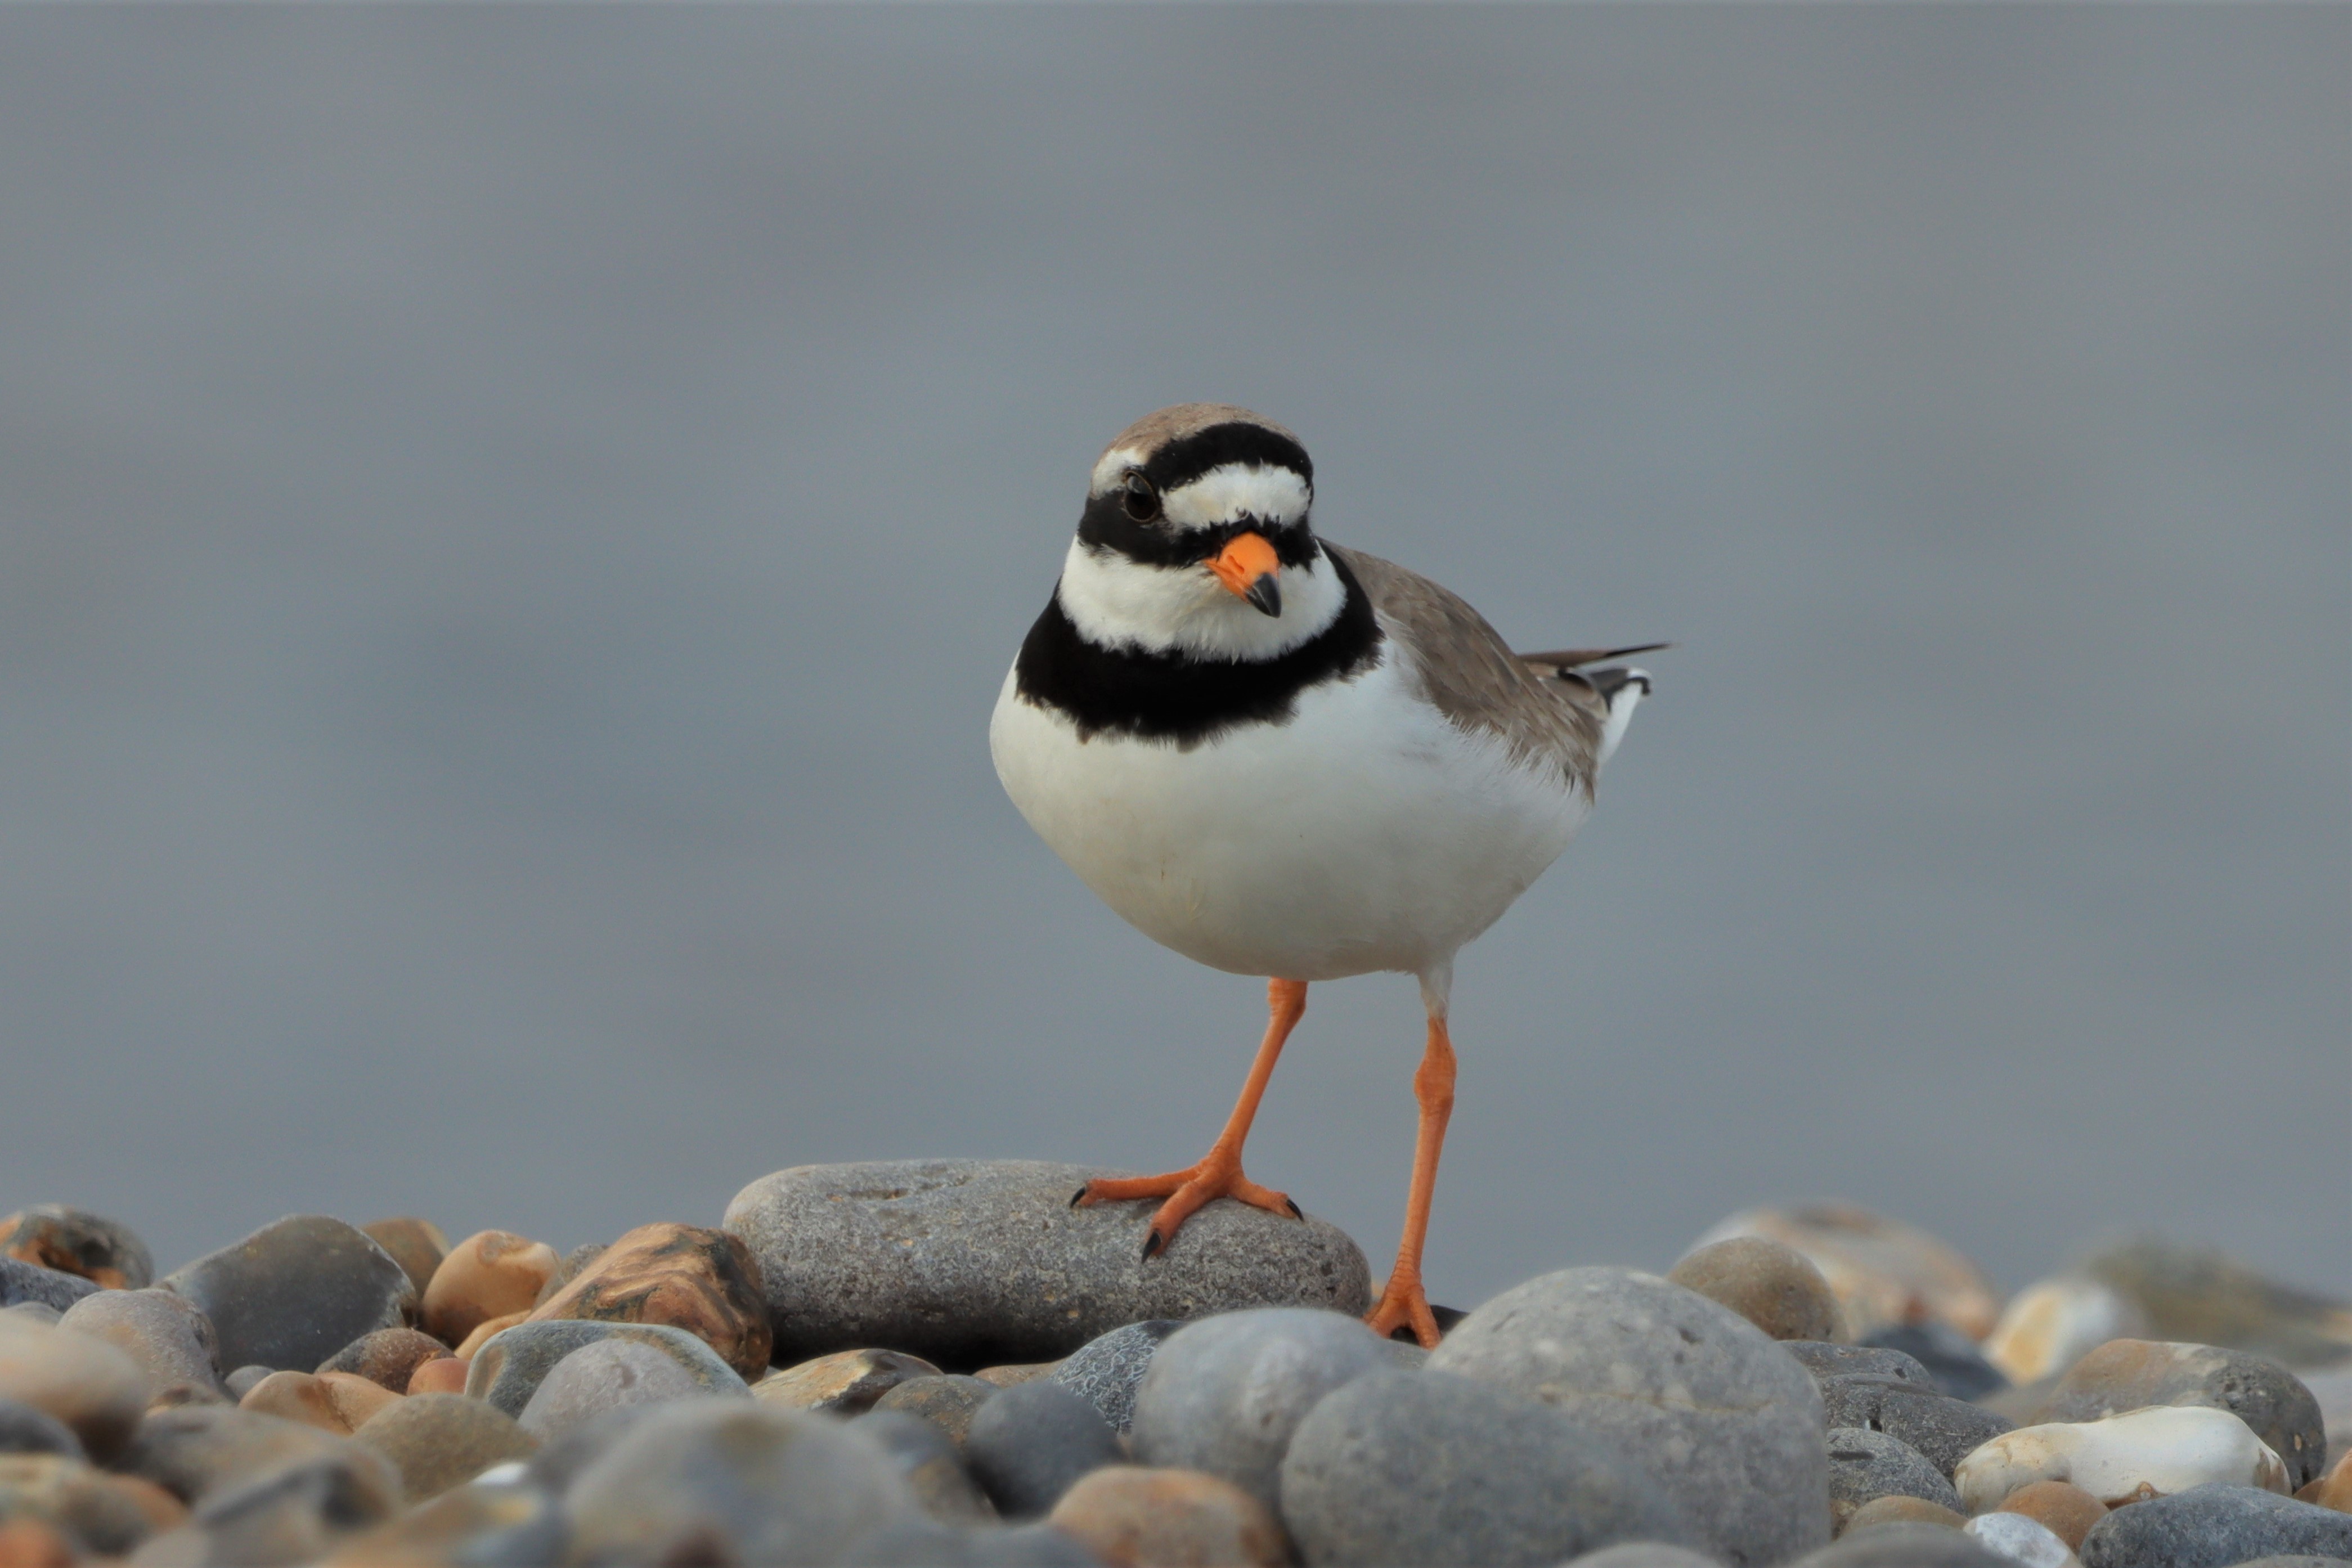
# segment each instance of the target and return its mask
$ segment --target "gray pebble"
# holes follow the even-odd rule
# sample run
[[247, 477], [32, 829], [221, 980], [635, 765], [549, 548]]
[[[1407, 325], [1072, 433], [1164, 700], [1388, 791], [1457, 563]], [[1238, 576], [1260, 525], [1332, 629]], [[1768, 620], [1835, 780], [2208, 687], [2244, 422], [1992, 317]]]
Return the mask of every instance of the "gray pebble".
[[612, 1407], [545, 1444], [526, 1461], [523, 1482], [558, 1499], [563, 1496], [576, 1479], [645, 1419], [664, 1407], [652, 1404]]
[[0, 1397], [0, 1454], [56, 1454], [79, 1460], [87, 1459], [86, 1448], [70, 1427], [47, 1412], [17, 1400]]
[[582, 1346], [559, 1361], [541, 1382], [516, 1418], [524, 1430], [543, 1440], [563, 1436], [607, 1410], [623, 1406], [658, 1404], [706, 1394], [702, 1380], [667, 1351], [628, 1339], [606, 1338]]
[[1708, 1299], [1646, 1273], [1618, 1268], [1581, 1268], [1547, 1275], [1507, 1291], [1470, 1313], [1431, 1354], [1428, 1370], [1463, 1373], [1504, 1388], [1532, 1391], [1651, 1475], [1669, 1479], [1699, 1529], [1695, 1544], [1738, 1568], [1782, 1561], [1829, 1540], [1828, 1473], [1822, 1398], [1805, 1367], [1750, 1322]]
[[1035, 1523], [1014, 1527], [955, 1528], [933, 1520], [908, 1520], [856, 1541], [853, 1561], [862, 1568], [1101, 1568], [1099, 1560], [1082, 1544], [1047, 1523]]
[[218, 1364], [235, 1368], [255, 1364], [275, 1370], [311, 1371], [359, 1337], [379, 1329], [404, 1326], [415, 1311], [416, 1291], [405, 1270], [377, 1243], [355, 1228], [330, 1217], [302, 1214], [281, 1219], [179, 1269], [160, 1283], [196, 1304], [215, 1327]]
[[2013, 1561], [1992, 1552], [1958, 1530], [1939, 1525], [1895, 1523], [1854, 1531], [1832, 1545], [1787, 1563], [1786, 1568], [2019, 1568]]
[[875, 1411], [896, 1411], [932, 1422], [962, 1451], [971, 1421], [978, 1408], [999, 1392], [995, 1385], [962, 1375], [941, 1375], [937, 1376], [911, 1379], [889, 1390], [872, 1406]]
[[2117, 1509], [2093, 1525], [2078, 1550], [2084, 1568], [2228, 1568], [2262, 1556], [2304, 1554], [2352, 1558], [2352, 1516], [2249, 1487], [2210, 1484], [2169, 1496], [2155, 1498]]
[[221, 1381], [232, 1400], [241, 1401], [260, 1383], [271, 1375], [274, 1369], [257, 1364], [247, 1364], [236, 1368]]
[[1917, 1359], [1901, 1351], [1881, 1347], [1801, 1341], [1781, 1342], [1784, 1348], [1818, 1380], [1834, 1376], [1861, 1375], [1886, 1376], [1936, 1389], [1935, 1379]]
[[1279, 1470], [1280, 1514], [1307, 1563], [1360, 1565], [1457, 1564], [1497, 1568], [1544, 1568], [1592, 1548], [1633, 1540], [1691, 1544], [1696, 1531], [1657, 1484], [1623, 1458], [1610, 1443], [1549, 1406], [1503, 1388], [1441, 1372], [1381, 1370], [1356, 1379], [1321, 1400], [1298, 1426]]
[[973, 1415], [963, 1450], [970, 1470], [1005, 1518], [1021, 1519], [1043, 1517], [1078, 1479], [1097, 1468], [1121, 1462], [1125, 1457], [1117, 1435], [1092, 1403], [1050, 1380], [1038, 1380], [1003, 1389], [982, 1404]]
[[0, 1256], [0, 1307], [12, 1308], [27, 1304], [39, 1305], [61, 1313], [81, 1299], [100, 1291], [100, 1287], [87, 1278]]
[[1087, 1399], [1117, 1431], [1124, 1433], [1131, 1427], [1136, 1392], [1160, 1343], [1183, 1325], [1176, 1320], [1156, 1320], [1125, 1325], [1089, 1342], [1064, 1359], [1048, 1375], [1052, 1381]]
[[1627, 1542], [1576, 1557], [1566, 1568], [1720, 1568], [1716, 1560], [1687, 1549], [1660, 1542]]
[[1140, 1249], [1154, 1205], [1143, 1201], [1071, 1208], [1071, 1197], [1097, 1170], [1024, 1161], [932, 1160], [796, 1167], [753, 1181], [730, 1205], [724, 1225], [748, 1241], [762, 1271], [780, 1363], [865, 1345], [885, 1345], [951, 1366], [1054, 1361], [1123, 1324], [1266, 1305], [1318, 1306], [1360, 1314], [1370, 1307], [1370, 1270], [1359, 1248], [1335, 1227], [1218, 1199], [1192, 1218], [1162, 1255], [1145, 1260]]
[[1902, 1351], [1925, 1367], [1940, 1391], [1958, 1399], [1974, 1400], [2010, 1387], [2008, 1379], [1979, 1353], [1975, 1343], [1957, 1329], [1931, 1318], [1916, 1323], [1885, 1325], [1860, 1337], [1862, 1345]]
[[60, 1320], [60, 1326], [108, 1341], [140, 1364], [159, 1388], [186, 1383], [215, 1392], [222, 1389], [215, 1328], [200, 1308], [178, 1293], [158, 1289], [100, 1291], [77, 1301]]
[[1830, 1498], [1833, 1521], [1840, 1524], [1862, 1504], [1882, 1496], [1897, 1495], [1923, 1499], [1961, 1514], [1966, 1512], [1950, 1480], [1919, 1452], [1885, 1432], [1834, 1425], [1826, 1435], [1830, 1470]]
[[2324, 1474], [2326, 1443], [2320, 1406], [2311, 1389], [2281, 1364], [2246, 1352], [2201, 1344], [2116, 1339], [2095, 1348], [2070, 1367], [2043, 1401], [2038, 1421], [2079, 1423], [2148, 1405], [2208, 1406], [2236, 1414], [2286, 1465], [2292, 1488], [2300, 1489]]
[[1327, 1394], [1358, 1378], [1392, 1366], [1381, 1340], [1355, 1317], [1314, 1310], [1271, 1308], [1218, 1315], [1190, 1323], [1161, 1344], [1138, 1391], [1129, 1440], [1139, 1463], [1201, 1470], [1239, 1486], [1271, 1509], [1278, 1509], [1279, 1468], [1294, 1430]]
[[543, 1379], [565, 1358], [586, 1344], [610, 1339], [624, 1339], [646, 1344], [669, 1356], [688, 1372], [703, 1393], [749, 1398], [749, 1386], [706, 1342], [686, 1331], [663, 1324], [617, 1322], [564, 1319], [521, 1322], [494, 1335], [478, 1349], [468, 1368], [466, 1394], [487, 1401], [508, 1415], [519, 1417]]
[[856, 1418], [851, 1429], [884, 1451], [928, 1515], [945, 1525], [963, 1526], [988, 1522], [996, 1517], [995, 1509], [967, 1471], [955, 1442], [934, 1422], [900, 1410], [873, 1410]]
[[1826, 1418], [1832, 1427], [1858, 1427], [1887, 1434], [1924, 1456], [1948, 1480], [1959, 1460], [1987, 1441], [2013, 1428], [2011, 1421], [1997, 1413], [1900, 1379], [1870, 1375], [1824, 1378], [1819, 1384]]

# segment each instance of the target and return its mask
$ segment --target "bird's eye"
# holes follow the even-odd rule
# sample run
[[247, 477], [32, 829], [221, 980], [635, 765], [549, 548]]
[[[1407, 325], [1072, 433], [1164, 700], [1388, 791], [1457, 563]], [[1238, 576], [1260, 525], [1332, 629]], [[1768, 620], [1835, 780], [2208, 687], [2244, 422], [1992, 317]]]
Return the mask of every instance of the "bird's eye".
[[1137, 522], [1150, 522], [1160, 515], [1160, 501], [1158, 492], [1140, 473], [1129, 473], [1125, 479], [1121, 499], [1123, 510], [1129, 518]]

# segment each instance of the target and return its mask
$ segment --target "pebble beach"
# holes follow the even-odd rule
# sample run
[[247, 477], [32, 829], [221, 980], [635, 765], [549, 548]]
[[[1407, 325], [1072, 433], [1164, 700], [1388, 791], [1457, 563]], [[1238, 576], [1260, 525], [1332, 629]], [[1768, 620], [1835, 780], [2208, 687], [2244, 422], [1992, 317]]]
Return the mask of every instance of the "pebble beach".
[[1900, 1219], [1843, 1206], [1747, 1210], [1694, 1239], [1668, 1275], [1597, 1265], [1560, 1268], [1444, 1312], [1437, 1348], [1378, 1339], [1360, 1322], [1380, 1282], [1358, 1242], [1329, 1224], [1216, 1201], [1146, 1260], [1150, 1203], [1069, 1206], [1092, 1169], [1038, 1162], [932, 1160], [796, 1167], [751, 1180], [719, 1214], [641, 1224], [570, 1251], [506, 1230], [451, 1239], [427, 1218], [290, 1216], [163, 1273], [129, 1226], [67, 1205], [37, 1205], [0, 1218], [0, 1568], [610, 1564], [1587, 1565], [1591, 1568], [2305, 1567], [2352, 1562], [2352, 1306], [2254, 1275], [2217, 1254], [2152, 1239], [2104, 1247], [2005, 1298], [1965, 1256]]

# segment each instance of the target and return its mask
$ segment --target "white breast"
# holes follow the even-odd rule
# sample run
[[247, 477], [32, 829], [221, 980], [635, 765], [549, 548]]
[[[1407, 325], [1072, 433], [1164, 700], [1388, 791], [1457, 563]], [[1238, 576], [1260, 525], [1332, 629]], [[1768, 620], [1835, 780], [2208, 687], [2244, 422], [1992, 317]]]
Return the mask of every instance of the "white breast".
[[1156, 940], [1200, 962], [1235, 973], [1314, 981], [1379, 970], [1426, 973], [1491, 924], [1560, 852], [1591, 810], [1590, 797], [1555, 774], [1516, 761], [1492, 738], [1461, 731], [1413, 692], [1387, 658], [1361, 676], [1306, 690], [1289, 723], [1244, 725], [1192, 747], [1099, 735], [1081, 742], [1066, 717], [1021, 699], [1008, 674], [991, 723], [992, 753], [1006, 790], [1034, 829], [1112, 909]]

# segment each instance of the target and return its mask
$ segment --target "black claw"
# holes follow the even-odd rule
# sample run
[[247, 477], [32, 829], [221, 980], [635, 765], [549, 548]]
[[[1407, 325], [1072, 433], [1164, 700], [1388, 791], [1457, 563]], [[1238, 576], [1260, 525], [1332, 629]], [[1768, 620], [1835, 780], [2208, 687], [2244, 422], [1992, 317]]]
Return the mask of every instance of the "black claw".
[[1090, 1189], [1090, 1182], [1078, 1189], [1070, 1201], [1069, 1207], [1075, 1208], [1082, 1204]]
[[1286, 1197], [1285, 1205], [1294, 1218], [1303, 1221], [1305, 1218], [1303, 1212], [1296, 1201]]
[[1159, 1254], [1163, 1249], [1165, 1244], [1160, 1234], [1155, 1228], [1148, 1233], [1142, 1247], [1141, 1255], [1143, 1260], [1148, 1260]]

